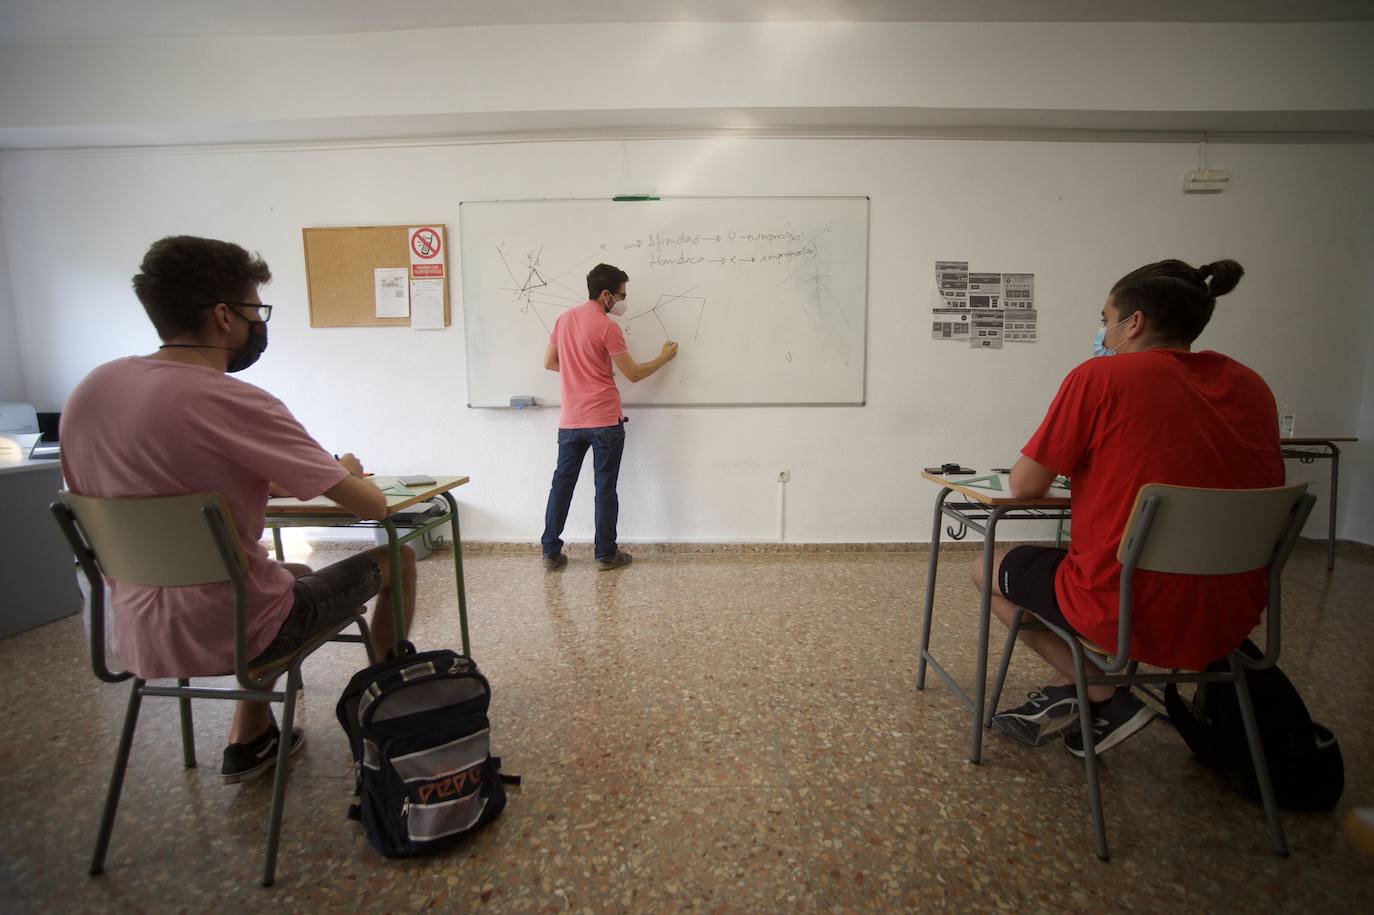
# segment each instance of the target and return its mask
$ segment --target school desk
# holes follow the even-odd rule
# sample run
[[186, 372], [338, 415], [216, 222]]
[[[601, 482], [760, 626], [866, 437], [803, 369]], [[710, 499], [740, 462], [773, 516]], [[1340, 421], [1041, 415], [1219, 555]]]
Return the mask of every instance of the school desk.
[[[458, 511], [452, 490], [469, 482], [468, 476], [433, 477], [435, 483], [405, 487], [396, 477], [379, 475], [368, 478], [387, 496], [387, 516], [380, 521], [366, 521], [322, 496], [314, 499], [273, 498], [269, 500], [265, 523], [272, 531], [278, 560], [284, 559], [280, 529], [284, 527], [335, 527], [380, 528], [385, 529], [392, 570], [400, 569], [400, 546], [448, 522], [452, 531], [456, 588], [458, 603], [462, 654], [470, 654], [467, 612]], [[447, 511], [422, 520], [418, 526], [399, 532], [393, 519], [397, 513], [441, 496], [447, 503]], [[399, 575], [393, 575], [391, 594], [398, 640], [405, 635], [403, 592]]]
[[[1009, 474], [972, 474], [947, 475], [924, 471], [921, 476], [941, 486], [935, 502], [916, 684], [918, 690], [924, 690], [927, 664], [935, 671], [971, 714], [970, 762], [980, 763], [983, 728], [990, 726], [991, 716], [985, 708], [990, 614], [995, 572], [993, 565], [998, 523], [1005, 520], [1040, 520], [1061, 521], [1070, 517], [1070, 493], [1057, 482], [1044, 497], [1033, 499], [1016, 499], [1010, 495]], [[930, 651], [931, 627], [943, 518], [949, 518], [960, 526], [946, 528], [951, 539], [961, 540], [970, 529], [983, 535], [982, 581], [974, 694], [973, 698], [950, 676]]]
[[1329, 436], [1297, 436], [1280, 438], [1284, 459], [1296, 459], [1305, 464], [1309, 464], [1316, 460], [1331, 460], [1328, 512], [1328, 571], [1334, 568], [1337, 509], [1337, 490], [1340, 450], [1336, 442], [1357, 442], [1357, 437]]

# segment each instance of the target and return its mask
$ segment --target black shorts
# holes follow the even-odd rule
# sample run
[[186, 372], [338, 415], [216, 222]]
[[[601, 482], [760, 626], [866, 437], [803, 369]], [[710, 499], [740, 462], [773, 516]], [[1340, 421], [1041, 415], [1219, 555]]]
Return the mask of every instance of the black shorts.
[[359, 613], [365, 602], [378, 594], [382, 580], [381, 568], [372, 556], [359, 554], [295, 579], [293, 590], [293, 606], [272, 642], [248, 664], [249, 668], [259, 668], [291, 655], [310, 639], [326, 629], [336, 626], [344, 620]]
[[1059, 607], [1055, 589], [1056, 571], [1068, 552], [1063, 549], [1029, 546], [1017, 546], [1006, 554], [997, 572], [998, 586], [1002, 595], [1020, 607], [1034, 613], [1046, 621], [1066, 630], [1072, 635], [1082, 637], [1064, 617]]

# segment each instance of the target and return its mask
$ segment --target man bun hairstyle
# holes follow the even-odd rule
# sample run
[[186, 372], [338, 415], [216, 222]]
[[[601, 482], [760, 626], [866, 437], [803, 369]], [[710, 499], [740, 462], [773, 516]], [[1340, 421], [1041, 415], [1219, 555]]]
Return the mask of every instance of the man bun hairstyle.
[[162, 238], [151, 245], [141, 262], [140, 272], [132, 278], [133, 288], [163, 342], [198, 332], [204, 324], [206, 308], [220, 302], [239, 302], [257, 287], [270, 282], [272, 273], [262, 258], [233, 243], [211, 239], [183, 235]]
[[1216, 298], [1233, 290], [1244, 273], [1242, 266], [1234, 260], [1225, 259], [1196, 268], [1180, 260], [1170, 259], [1143, 266], [1121, 278], [1111, 289], [1120, 321], [1140, 311], [1148, 318], [1154, 338], [1166, 342], [1193, 343], [1209, 322], [1215, 308]]
[[616, 267], [602, 263], [593, 268], [587, 276], [589, 299], [597, 299], [603, 291], [618, 293], [623, 285], [629, 281], [628, 274]]
[[1224, 259], [1215, 263], [1203, 265], [1197, 269], [1198, 280], [1205, 282], [1211, 294], [1214, 298], [1228, 293], [1234, 289], [1244, 274], [1242, 266], [1234, 260]]

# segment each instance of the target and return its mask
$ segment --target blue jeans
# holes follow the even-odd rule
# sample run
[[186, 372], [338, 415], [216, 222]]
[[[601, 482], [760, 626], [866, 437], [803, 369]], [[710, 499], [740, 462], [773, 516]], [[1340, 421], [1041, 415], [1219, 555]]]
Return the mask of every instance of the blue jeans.
[[623, 422], [613, 426], [592, 428], [558, 429], [558, 458], [546, 509], [545, 528], [541, 541], [544, 557], [560, 553], [564, 542], [561, 538], [583, 460], [588, 448], [592, 448], [595, 489], [595, 557], [599, 560], [609, 560], [617, 554], [616, 534], [618, 517], [618, 498], [616, 489], [625, 440]]

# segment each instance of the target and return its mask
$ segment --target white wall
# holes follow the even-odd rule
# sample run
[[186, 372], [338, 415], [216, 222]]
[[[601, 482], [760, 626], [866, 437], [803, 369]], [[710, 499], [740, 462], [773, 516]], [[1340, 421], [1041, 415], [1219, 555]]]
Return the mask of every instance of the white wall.
[[[554, 453], [555, 412], [466, 410], [461, 324], [434, 334], [392, 328], [310, 329], [299, 230], [310, 225], [446, 222], [455, 236], [461, 199], [608, 196], [634, 187], [690, 195], [868, 194], [871, 198], [868, 406], [862, 408], [633, 410], [621, 489], [623, 538], [633, 540], [767, 540], [777, 536], [777, 469], [789, 468], [788, 539], [796, 541], [906, 541], [927, 539], [932, 489], [915, 476], [919, 466], [951, 459], [982, 468], [1009, 462], [1030, 434], [1063, 375], [1086, 354], [1104, 295], [1114, 279], [1144, 262], [1175, 255], [1196, 262], [1234, 256], [1249, 272], [1236, 293], [1223, 299], [1200, 344], [1232, 354], [1259, 370], [1310, 430], [1369, 429], [1370, 288], [1351, 286], [1371, 245], [1368, 147], [1360, 145], [1225, 145], [1212, 148], [1213, 164], [1233, 169], [1235, 187], [1216, 197], [1184, 197], [1181, 174], [1197, 162], [1194, 145], [883, 140], [758, 140], [723, 139], [279, 150], [5, 154], [0, 160], [0, 198], [29, 397], [43, 409], [57, 406], [90, 367], [113, 357], [150, 350], [157, 342], [127, 285], [148, 242], [181, 231], [230, 239], [263, 252], [277, 275], [265, 298], [278, 306], [268, 353], [245, 377], [279, 394], [328, 449], [355, 449], [378, 471], [469, 472], [475, 482], [462, 493], [466, 537], [533, 541], [538, 536]], [[996, 352], [973, 352], [928, 338], [932, 262], [965, 257], [976, 266], [1036, 273], [1043, 342]], [[1374, 522], [1369, 499], [1348, 505], [1342, 525], [1366, 536]], [[582, 492], [569, 525], [573, 537], [590, 536], [591, 493]], [[1347, 480], [1370, 470], [1351, 460]]]
[[1025, 111], [1045, 126], [1284, 130], [1374, 128], [1374, 23], [770, 23], [655, 23], [459, 28], [349, 35], [99, 41], [5, 48], [0, 55], [0, 146], [42, 146], [299, 139], [587, 126], [747, 124], [774, 111], [825, 110], [837, 127], [861, 123], [877, 108], [922, 121], [987, 126]]
[[25, 393], [16, 322], [4, 246], [3, 233], [0, 233], [0, 277], [5, 277], [0, 283], [0, 402], [25, 402]]
[[[1343, 448], [1341, 479], [1341, 529], [1343, 537], [1363, 543], [1374, 544], [1374, 320], [1364, 327], [1364, 375], [1358, 420], [1352, 428], [1361, 441]], [[1374, 274], [1364, 266], [1374, 263], [1374, 213], [1366, 211], [1364, 245], [1358, 262], [1364, 290], [1362, 298], [1367, 310], [1374, 299]], [[1365, 175], [1365, 200], [1374, 195], [1374, 169], [1367, 169]]]

